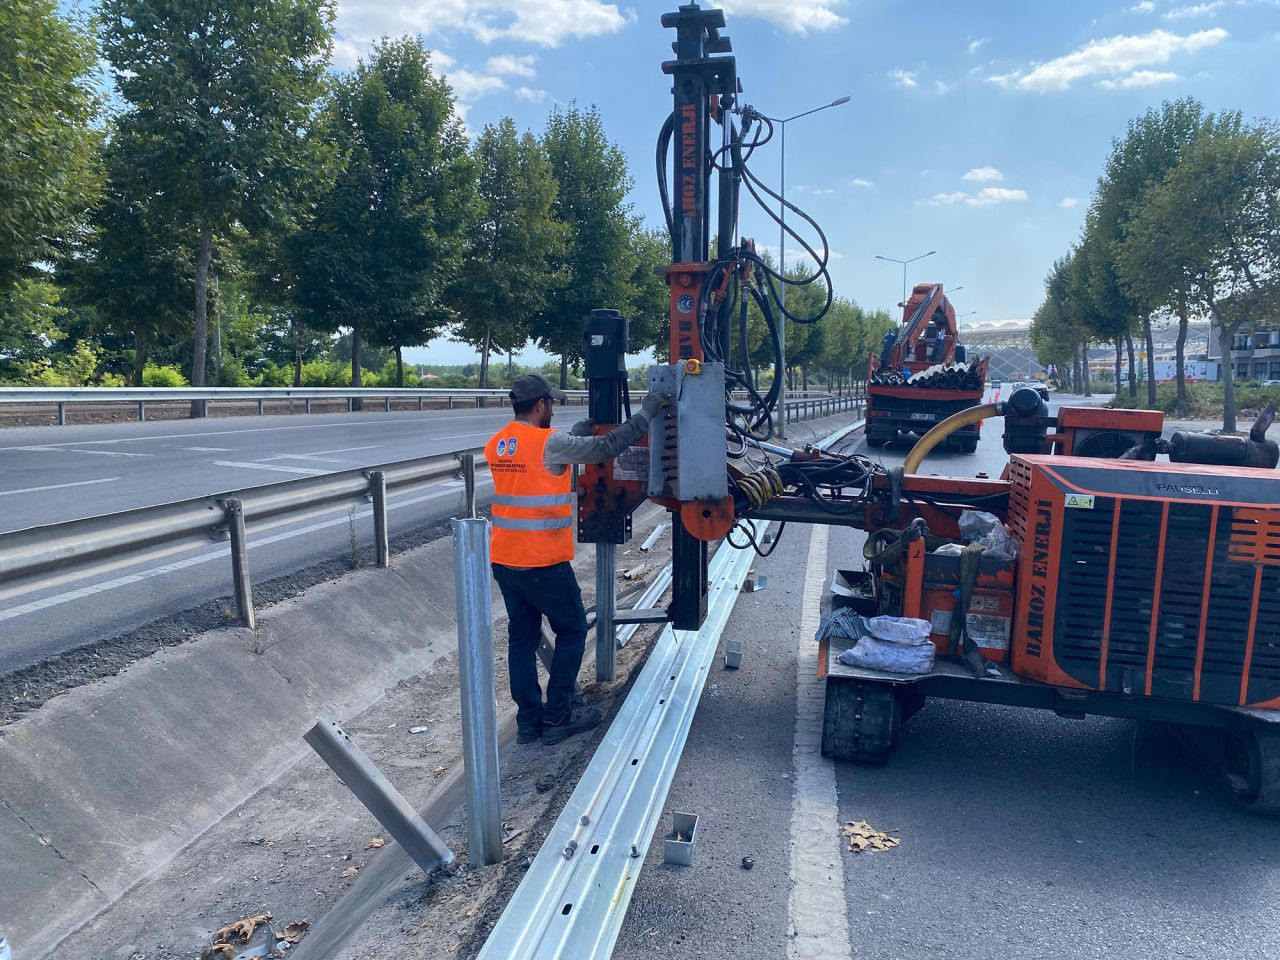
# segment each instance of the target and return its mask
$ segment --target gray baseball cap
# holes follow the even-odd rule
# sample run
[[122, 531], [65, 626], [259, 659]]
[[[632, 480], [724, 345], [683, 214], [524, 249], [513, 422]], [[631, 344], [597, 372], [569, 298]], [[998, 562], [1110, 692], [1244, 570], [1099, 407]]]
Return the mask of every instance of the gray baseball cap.
[[568, 398], [565, 392], [551, 386], [545, 378], [537, 374], [525, 374], [516, 378], [513, 382], [509, 392], [510, 399], [514, 402], [522, 402], [549, 397], [558, 401], [563, 401]]

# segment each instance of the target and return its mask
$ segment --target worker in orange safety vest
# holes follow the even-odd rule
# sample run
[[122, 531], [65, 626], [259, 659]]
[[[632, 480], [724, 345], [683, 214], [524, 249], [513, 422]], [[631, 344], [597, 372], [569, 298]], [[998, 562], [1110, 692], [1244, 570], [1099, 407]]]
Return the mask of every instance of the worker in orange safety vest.
[[[595, 706], [573, 707], [574, 686], [584, 653], [587, 622], [579, 586], [571, 565], [575, 550], [571, 464], [611, 461], [645, 434], [652, 418], [670, 397], [660, 392], [650, 392], [639, 411], [609, 433], [592, 437], [590, 421], [580, 421], [569, 434], [550, 428], [555, 404], [567, 396], [536, 373], [517, 377], [508, 393], [516, 416], [490, 439], [484, 450], [494, 483], [490, 548], [492, 568], [508, 613], [508, 647], [511, 694], [517, 705], [517, 742], [554, 744], [599, 724], [602, 716]], [[556, 636], [545, 700], [538, 678], [536, 657], [544, 615]]]

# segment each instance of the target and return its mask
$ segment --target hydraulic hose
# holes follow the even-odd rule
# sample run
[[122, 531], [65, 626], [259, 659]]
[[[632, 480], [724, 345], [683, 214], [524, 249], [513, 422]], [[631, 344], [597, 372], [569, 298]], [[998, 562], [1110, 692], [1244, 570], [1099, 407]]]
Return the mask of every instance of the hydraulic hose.
[[987, 403], [958, 412], [938, 423], [920, 438], [904, 461], [903, 468], [905, 474], [914, 474], [931, 451], [951, 435], [960, 429], [985, 419], [1002, 416], [1002, 405], [998, 403]]

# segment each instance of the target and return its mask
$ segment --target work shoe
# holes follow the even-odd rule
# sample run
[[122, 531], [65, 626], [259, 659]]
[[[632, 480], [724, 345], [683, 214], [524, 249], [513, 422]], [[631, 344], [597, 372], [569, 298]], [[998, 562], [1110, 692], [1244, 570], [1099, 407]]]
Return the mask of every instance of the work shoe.
[[536, 742], [542, 738], [543, 734], [543, 724], [527, 725], [518, 724], [516, 742], [519, 744], [530, 744]]
[[545, 744], [552, 745], [557, 744], [571, 736], [593, 728], [600, 724], [602, 717], [601, 711], [594, 707], [588, 706], [573, 709], [570, 719], [564, 723], [558, 724], [544, 723], [542, 739]]

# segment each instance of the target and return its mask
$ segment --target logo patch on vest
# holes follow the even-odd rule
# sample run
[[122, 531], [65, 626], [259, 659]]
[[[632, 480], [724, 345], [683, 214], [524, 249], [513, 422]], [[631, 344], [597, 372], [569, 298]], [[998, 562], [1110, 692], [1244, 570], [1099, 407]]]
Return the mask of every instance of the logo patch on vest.
[[496, 449], [497, 457], [505, 456], [506, 452], [506, 439], [499, 439]]
[[[507, 455], [513, 457], [516, 455], [517, 443], [517, 437], [510, 437], [507, 441]], [[501, 440], [499, 443], [499, 455], [501, 455]]]

